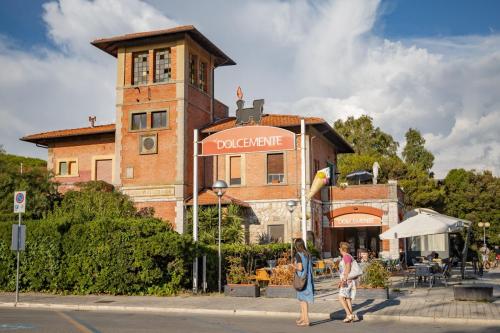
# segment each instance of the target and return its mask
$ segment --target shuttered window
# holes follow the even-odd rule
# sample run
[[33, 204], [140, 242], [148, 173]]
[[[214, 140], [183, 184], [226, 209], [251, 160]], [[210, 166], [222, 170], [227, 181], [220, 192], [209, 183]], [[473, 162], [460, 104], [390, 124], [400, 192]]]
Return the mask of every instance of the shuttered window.
[[241, 185], [241, 156], [231, 156], [230, 159], [230, 185]]
[[275, 154], [267, 154], [267, 182], [273, 184], [280, 183], [284, 183], [284, 153], [277, 153]]

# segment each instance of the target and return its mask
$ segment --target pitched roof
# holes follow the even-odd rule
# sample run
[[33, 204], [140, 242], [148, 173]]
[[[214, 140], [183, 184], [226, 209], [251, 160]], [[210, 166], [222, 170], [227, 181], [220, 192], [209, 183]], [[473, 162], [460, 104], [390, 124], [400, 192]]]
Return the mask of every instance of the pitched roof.
[[[205, 205], [218, 205], [218, 197], [216, 193], [209, 189], [205, 189], [198, 193], [198, 204], [202, 206]], [[243, 201], [226, 194], [224, 194], [221, 199], [221, 204], [226, 205], [230, 204], [234, 204], [243, 207], [250, 207], [250, 205]], [[193, 205], [193, 199], [192, 197], [186, 200], [186, 205]]]
[[[303, 117], [291, 115], [265, 114], [262, 117], [260, 124], [264, 126], [287, 127], [291, 127], [300, 126], [300, 121]], [[220, 131], [231, 128], [236, 126], [236, 117], [227, 117], [229, 118], [222, 119], [209, 125], [203, 129], [202, 128], [202, 133], [212, 133]], [[306, 125], [309, 125], [322, 123], [326, 122], [322, 118], [312, 117], [307, 117], [303, 119], [305, 119]]]
[[97, 39], [91, 42], [91, 44], [111, 55], [117, 57], [118, 47], [129, 46], [143, 45], [147, 43], [155, 43], [173, 40], [187, 34], [203, 47], [216, 57], [215, 62], [216, 66], [236, 65], [237, 64], [192, 25], [185, 25], [172, 28], [153, 31], [134, 33], [106, 38]]
[[115, 133], [115, 124], [107, 124], [91, 127], [86, 127], [80, 128], [59, 130], [40, 133], [29, 135], [21, 138], [20, 140], [33, 143], [40, 144], [47, 144], [47, 142], [67, 137], [82, 136], [99, 134], [110, 133]]
[[[262, 117], [260, 125], [267, 126], [271, 126], [284, 128], [291, 127], [299, 127], [301, 118], [305, 118], [305, 125], [312, 125], [331, 142], [336, 146], [338, 153], [354, 153], [353, 149], [323, 118], [315, 117], [302, 117], [294, 115], [264, 114]], [[209, 134], [236, 127], [236, 117], [228, 117], [215, 122], [207, 126], [200, 131], [203, 133]]]

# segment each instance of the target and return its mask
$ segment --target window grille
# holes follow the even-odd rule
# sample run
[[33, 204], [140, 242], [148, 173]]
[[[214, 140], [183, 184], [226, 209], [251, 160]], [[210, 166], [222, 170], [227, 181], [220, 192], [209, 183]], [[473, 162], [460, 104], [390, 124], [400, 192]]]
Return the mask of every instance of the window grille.
[[145, 53], [139, 53], [134, 55], [133, 58], [133, 85], [147, 84], [148, 80], [149, 69], [148, 64], [148, 52], [143, 52]]
[[165, 82], [171, 80], [171, 54], [170, 49], [160, 50], [156, 51], [155, 58], [155, 82]]

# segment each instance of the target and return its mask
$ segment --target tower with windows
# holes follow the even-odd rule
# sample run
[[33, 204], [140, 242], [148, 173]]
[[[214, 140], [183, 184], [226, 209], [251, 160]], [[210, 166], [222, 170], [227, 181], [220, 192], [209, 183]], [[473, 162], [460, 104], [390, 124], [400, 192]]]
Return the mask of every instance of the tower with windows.
[[115, 158], [113, 177], [113, 183], [132, 198], [138, 207], [153, 207], [157, 215], [169, 220], [179, 231], [183, 231], [184, 209], [184, 200], [192, 193], [192, 175], [193, 129], [203, 127], [218, 119], [226, 117], [229, 109], [213, 97], [214, 69], [220, 66], [235, 65], [233, 61], [196, 29], [192, 26], [184, 26], [171, 29], [126, 35], [95, 40], [92, 44], [100, 49], [117, 58], [116, 105]]

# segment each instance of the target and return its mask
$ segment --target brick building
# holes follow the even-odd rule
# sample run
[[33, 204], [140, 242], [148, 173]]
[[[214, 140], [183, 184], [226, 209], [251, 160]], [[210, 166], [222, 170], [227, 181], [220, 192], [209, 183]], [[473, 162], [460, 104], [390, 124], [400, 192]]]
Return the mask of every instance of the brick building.
[[[234, 61], [192, 26], [182, 27], [95, 40], [91, 44], [117, 59], [116, 102], [116, 123], [112, 124], [48, 132], [25, 136], [20, 139], [48, 149], [48, 168], [53, 171], [62, 192], [74, 187], [78, 181], [103, 180], [113, 184], [132, 199], [138, 208], [153, 207], [157, 216], [169, 221], [177, 231], [184, 232], [186, 210], [191, 202], [193, 181], [193, 130], [199, 129], [202, 137], [237, 126], [235, 118], [229, 116], [229, 108], [214, 98], [214, 76], [216, 67], [234, 65]], [[254, 242], [264, 233], [287, 241], [290, 237], [289, 214], [286, 208], [286, 201], [300, 198], [300, 139], [296, 139], [297, 150], [202, 157], [199, 162], [199, 204], [214, 204], [217, 198], [209, 188], [216, 179], [224, 179], [229, 185], [223, 203], [232, 202], [245, 208], [249, 240]], [[353, 152], [352, 148], [321, 118], [307, 117], [306, 122], [306, 183], [308, 187], [317, 170], [337, 161], [337, 154]], [[320, 200], [319, 195], [308, 204], [308, 230], [314, 234], [317, 245], [326, 244], [325, 251], [331, 251], [332, 238], [330, 234], [323, 240], [324, 228], [323, 213], [335, 204], [328, 199]], [[263, 114], [260, 125], [284, 128], [299, 135], [301, 116]], [[298, 236], [300, 207], [294, 211], [294, 235]]]

